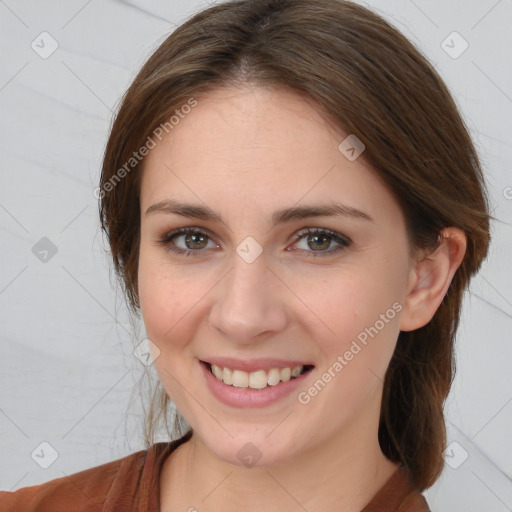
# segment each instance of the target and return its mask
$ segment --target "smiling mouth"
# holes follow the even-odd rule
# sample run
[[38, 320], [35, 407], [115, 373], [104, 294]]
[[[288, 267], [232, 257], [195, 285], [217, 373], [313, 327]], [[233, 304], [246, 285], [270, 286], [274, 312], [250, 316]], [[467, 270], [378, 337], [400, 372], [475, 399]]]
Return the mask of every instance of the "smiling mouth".
[[299, 365], [292, 368], [272, 368], [268, 370], [259, 370], [252, 372], [248, 372], [241, 370], [234, 370], [224, 367], [225, 368], [203, 361], [201, 361], [216, 378], [218, 380], [229, 386], [240, 388], [247, 388], [259, 390], [278, 385], [282, 382], [296, 379], [310, 372], [315, 367], [312, 365]]

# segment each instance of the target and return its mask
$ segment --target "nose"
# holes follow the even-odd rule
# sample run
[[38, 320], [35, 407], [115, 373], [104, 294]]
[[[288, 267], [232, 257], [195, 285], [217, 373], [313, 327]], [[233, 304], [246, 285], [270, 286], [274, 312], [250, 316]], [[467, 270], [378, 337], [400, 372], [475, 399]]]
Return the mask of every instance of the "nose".
[[216, 298], [210, 312], [210, 322], [211, 326], [221, 332], [224, 337], [238, 344], [248, 344], [260, 339], [265, 335], [269, 336], [285, 329], [288, 321], [288, 313], [286, 307], [286, 292], [290, 294], [276, 276], [273, 270], [268, 269], [263, 253], [252, 263], [247, 262], [235, 252], [232, 267], [218, 285]]

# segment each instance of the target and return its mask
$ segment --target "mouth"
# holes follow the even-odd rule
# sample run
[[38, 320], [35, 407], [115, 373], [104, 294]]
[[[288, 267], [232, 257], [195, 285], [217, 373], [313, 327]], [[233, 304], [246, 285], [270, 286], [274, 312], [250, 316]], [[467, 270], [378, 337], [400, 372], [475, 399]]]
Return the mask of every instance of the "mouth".
[[249, 391], [266, 389], [279, 386], [286, 382], [299, 379], [310, 372], [314, 369], [314, 365], [309, 364], [286, 367], [281, 368], [277, 367], [265, 369], [260, 369], [250, 372], [242, 370], [224, 367], [204, 361], [199, 361], [218, 382], [233, 388], [245, 388]]

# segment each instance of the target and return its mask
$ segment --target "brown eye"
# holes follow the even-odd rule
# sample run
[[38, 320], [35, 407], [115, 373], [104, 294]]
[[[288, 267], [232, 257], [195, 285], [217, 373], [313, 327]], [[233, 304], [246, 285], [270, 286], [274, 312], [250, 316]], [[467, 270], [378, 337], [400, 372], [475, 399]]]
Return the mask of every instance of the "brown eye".
[[184, 235], [184, 243], [188, 249], [200, 249], [204, 248], [207, 243], [204, 242], [208, 237], [200, 233], [195, 233], [193, 234], [188, 234]]
[[[316, 235], [308, 235], [307, 239], [308, 241], [308, 246], [313, 249], [326, 249], [330, 246], [331, 242], [330, 238], [329, 236], [314, 234]], [[316, 247], [313, 246], [316, 245]]]
[[[181, 228], [173, 231], [167, 234], [161, 239], [158, 242], [158, 244], [165, 247], [168, 251], [187, 256], [194, 255], [199, 255], [203, 253], [209, 242], [213, 243], [207, 234], [195, 228]], [[215, 243], [214, 247], [218, 247]]]
[[[301, 250], [305, 250], [307, 255], [315, 257], [318, 256], [331, 255], [340, 251], [351, 245], [351, 239], [333, 231], [322, 228], [307, 228], [297, 233], [296, 237], [300, 242], [304, 239], [306, 243], [306, 247], [298, 248]], [[330, 250], [327, 250], [334, 241], [338, 246]], [[296, 247], [297, 243], [294, 244]]]
[[[299, 241], [306, 240], [306, 246], [298, 249], [305, 252], [307, 256], [315, 257], [332, 255], [351, 245], [350, 239], [336, 232], [321, 228], [306, 228], [294, 236]], [[196, 228], [189, 227], [175, 230], [165, 235], [162, 239], [158, 241], [158, 244], [164, 246], [168, 251], [187, 256], [196, 255], [202, 255], [208, 247], [209, 242], [218, 247], [207, 234]], [[329, 250], [329, 248], [333, 242], [338, 245]], [[297, 241], [294, 246], [298, 245]]]

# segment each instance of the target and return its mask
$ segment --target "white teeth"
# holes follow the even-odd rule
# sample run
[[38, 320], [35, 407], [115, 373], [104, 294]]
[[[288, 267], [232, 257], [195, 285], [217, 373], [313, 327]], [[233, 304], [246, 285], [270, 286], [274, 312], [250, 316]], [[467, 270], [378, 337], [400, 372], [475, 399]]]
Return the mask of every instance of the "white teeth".
[[232, 385], [236, 387], [241, 387], [245, 388], [249, 386], [249, 374], [246, 372], [238, 370], [234, 370], [233, 372], [232, 379]]
[[223, 380], [223, 382], [229, 385], [232, 385], [233, 383], [233, 371], [228, 368], [223, 368], [221, 380]]
[[302, 367], [300, 366], [295, 366], [291, 371], [291, 377], [295, 377], [299, 376], [302, 369]]
[[276, 368], [274, 368], [270, 370], [269, 369], [267, 383], [271, 386], [277, 385], [280, 381], [280, 370]]
[[264, 370], [260, 370], [255, 372], [251, 372], [249, 375], [249, 387], [255, 389], [261, 389], [267, 387], [267, 375]]
[[219, 379], [221, 379], [223, 374], [223, 370], [218, 366], [213, 364], [211, 365], [213, 374]]
[[231, 385], [235, 387], [257, 389], [263, 389], [269, 386], [274, 386], [278, 384], [282, 381], [288, 381], [293, 377], [298, 377], [305, 367], [301, 365], [290, 368], [273, 368], [268, 371], [260, 370], [253, 372], [247, 372], [240, 370], [232, 370], [228, 368], [222, 368], [212, 363], [211, 368], [212, 372], [218, 380], [223, 381], [226, 385]]
[[280, 375], [281, 381], [286, 381], [290, 380], [291, 376], [291, 369], [289, 368], [282, 368], [281, 371]]

